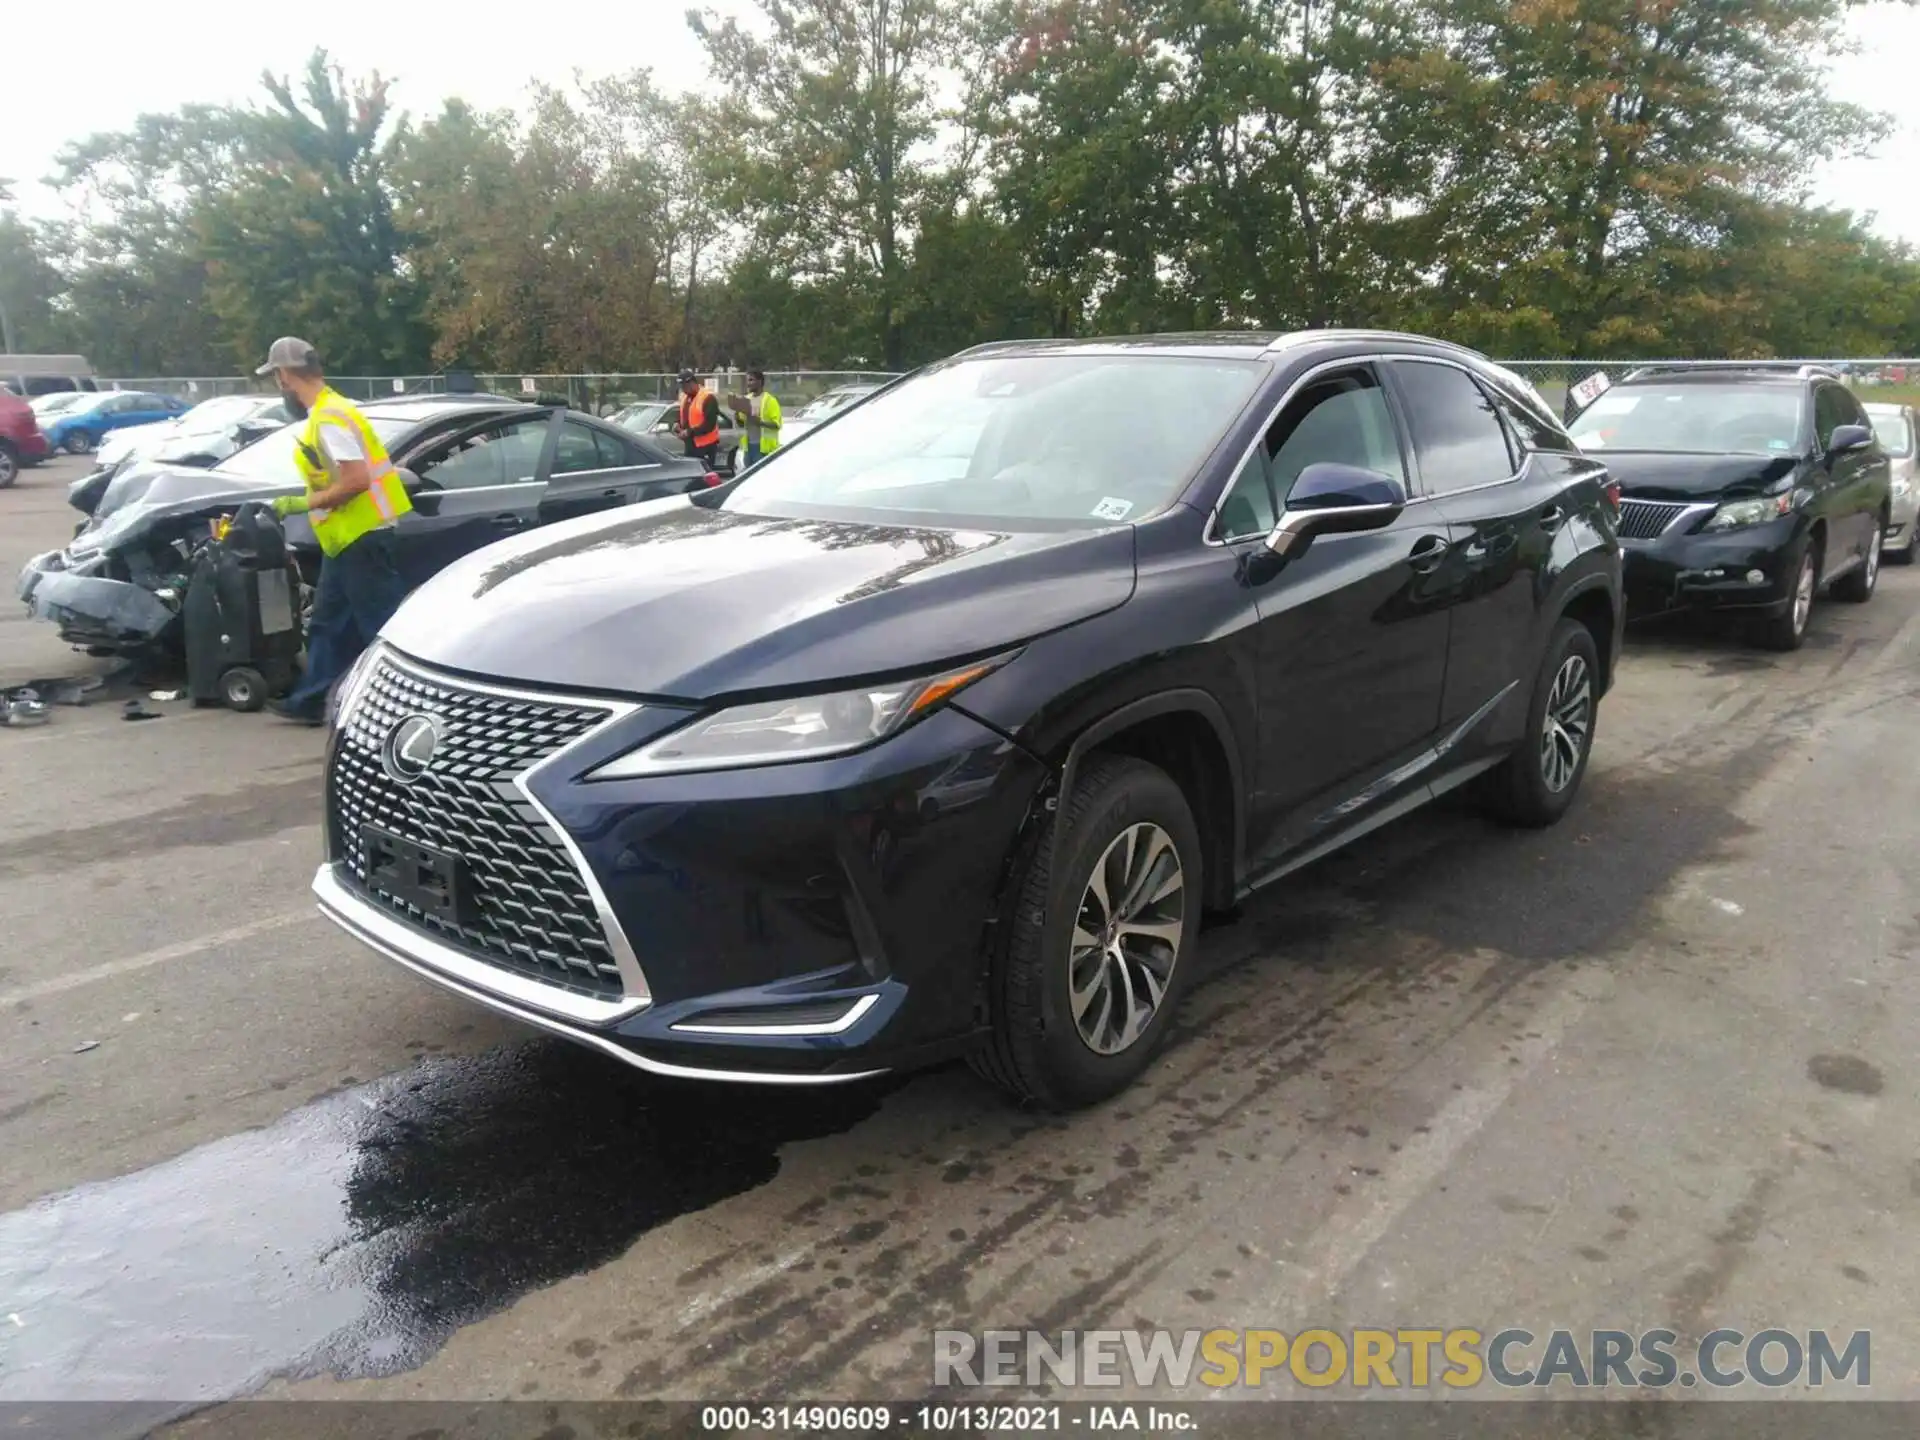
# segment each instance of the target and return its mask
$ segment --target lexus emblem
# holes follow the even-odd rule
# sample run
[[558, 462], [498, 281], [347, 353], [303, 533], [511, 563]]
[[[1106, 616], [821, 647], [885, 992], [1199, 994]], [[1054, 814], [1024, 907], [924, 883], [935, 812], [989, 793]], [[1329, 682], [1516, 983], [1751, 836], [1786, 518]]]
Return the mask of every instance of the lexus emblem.
[[401, 719], [388, 732], [382, 748], [383, 767], [392, 778], [403, 783], [411, 783], [421, 777], [429, 767], [441, 737], [439, 725], [433, 717], [423, 714], [414, 714]]

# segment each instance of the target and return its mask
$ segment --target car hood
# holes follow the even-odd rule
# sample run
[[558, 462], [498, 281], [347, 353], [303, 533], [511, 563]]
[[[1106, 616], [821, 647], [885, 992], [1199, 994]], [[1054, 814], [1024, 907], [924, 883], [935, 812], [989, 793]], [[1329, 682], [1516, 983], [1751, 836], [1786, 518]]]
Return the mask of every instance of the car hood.
[[[68, 547], [74, 553], [116, 548], [139, 542], [155, 525], [189, 516], [226, 511], [248, 501], [262, 501], [300, 489], [297, 479], [277, 484], [206, 469], [148, 464], [134, 466], [113, 475], [94, 513], [94, 519]], [[298, 517], [288, 517], [288, 539], [299, 540], [297, 529], [305, 523]]]
[[415, 593], [381, 633], [402, 651], [431, 664], [525, 685], [690, 700], [764, 689], [811, 686], [913, 669], [1004, 648], [1118, 607], [1135, 589], [1132, 529], [1036, 533], [774, 517], [722, 510], [676, 497], [548, 528], [491, 546], [445, 570]]
[[1626, 497], [1671, 500], [1709, 499], [1769, 493], [1789, 481], [1800, 461], [1792, 455], [1741, 454], [1727, 455], [1617, 451], [1594, 452], [1594, 457], [1603, 463]]

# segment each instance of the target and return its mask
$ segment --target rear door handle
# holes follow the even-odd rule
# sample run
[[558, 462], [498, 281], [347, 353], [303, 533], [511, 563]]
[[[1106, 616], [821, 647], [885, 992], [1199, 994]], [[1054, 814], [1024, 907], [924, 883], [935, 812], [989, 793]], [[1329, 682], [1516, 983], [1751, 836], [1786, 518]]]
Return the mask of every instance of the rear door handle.
[[1428, 573], [1437, 568], [1452, 545], [1446, 538], [1438, 535], [1427, 535], [1416, 543], [1408, 556], [1410, 567], [1417, 573]]

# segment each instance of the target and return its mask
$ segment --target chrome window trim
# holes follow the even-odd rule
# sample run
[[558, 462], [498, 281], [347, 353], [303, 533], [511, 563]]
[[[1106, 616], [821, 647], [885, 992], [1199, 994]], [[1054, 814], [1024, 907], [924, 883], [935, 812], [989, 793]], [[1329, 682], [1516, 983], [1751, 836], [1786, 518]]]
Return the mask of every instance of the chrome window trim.
[[822, 1075], [785, 1072], [736, 1071], [680, 1065], [643, 1056], [591, 1028], [585, 1028], [562, 1015], [534, 1007], [534, 1002], [520, 1003], [484, 981], [492, 977], [468, 979], [462, 966], [482, 964], [414, 931], [361, 898], [341, 882], [333, 865], [322, 865], [316, 873], [312, 887], [323, 915], [352, 937], [432, 983], [508, 1017], [592, 1047], [628, 1065], [651, 1074], [677, 1078], [784, 1086], [822, 1086], [842, 1084], [886, 1073], [882, 1068]]
[[824, 1036], [841, 1034], [850, 1029], [878, 1003], [881, 997], [875, 992], [859, 997], [845, 1013], [834, 1020], [823, 1023], [734, 1025], [691, 1021], [676, 1023], [669, 1028], [676, 1032], [711, 1035], [770, 1036]]
[[[1478, 383], [1481, 378], [1470, 364], [1447, 357], [1383, 351], [1325, 361], [1310, 367], [1293, 382], [1267, 414], [1252, 440], [1231, 468], [1230, 477], [1210, 509], [1203, 543], [1223, 548], [1251, 541], [1263, 541], [1273, 530], [1226, 539], [1219, 536], [1220, 511], [1237, 478], [1283, 410], [1313, 380], [1330, 371], [1386, 362], [1409, 361], [1436, 364], [1460, 370]], [[1473, 493], [1513, 483], [1525, 474], [1525, 462], [1520, 468], [1502, 479], [1434, 494], [1410, 494], [1405, 509], [1444, 498]], [[1410, 431], [1406, 438], [1410, 446], [1418, 446]], [[1507, 425], [1496, 417], [1505, 437]], [[1283, 509], [1276, 521], [1276, 528], [1287, 512]]]
[[[627, 1008], [621, 1014], [634, 1013], [652, 1004], [651, 992], [635, 952], [593, 870], [568, 831], [535, 796], [529, 783], [533, 777], [562, 761], [572, 751], [609, 726], [643, 709], [638, 702], [521, 689], [465, 678], [412, 659], [387, 642], [378, 642], [376, 654], [369, 660], [368, 677], [381, 659], [427, 683], [521, 701], [607, 710], [608, 716], [515, 777], [512, 785], [556, 835], [590, 897], [621, 978]], [[563, 1015], [574, 998], [596, 1005], [606, 1005], [539, 981], [528, 981], [555, 999], [531, 1001]], [[343, 706], [338, 723], [344, 729], [352, 714]], [[365, 692], [362, 684], [351, 698], [357, 707]], [[487, 966], [504, 978], [514, 973]]]

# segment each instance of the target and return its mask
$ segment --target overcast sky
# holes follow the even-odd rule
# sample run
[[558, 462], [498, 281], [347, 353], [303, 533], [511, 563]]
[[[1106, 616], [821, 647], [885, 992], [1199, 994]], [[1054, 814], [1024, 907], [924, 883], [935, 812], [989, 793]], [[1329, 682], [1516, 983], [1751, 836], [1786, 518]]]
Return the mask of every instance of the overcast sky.
[[[62, 144], [95, 131], [124, 127], [141, 112], [172, 110], [189, 101], [220, 103], [255, 99], [261, 70], [298, 70], [310, 46], [304, 36], [321, 36], [350, 75], [379, 71], [393, 80], [395, 105], [418, 116], [436, 111], [443, 99], [457, 94], [483, 109], [517, 104], [531, 78], [562, 84], [578, 69], [598, 75], [648, 66], [662, 83], [677, 89], [704, 81], [703, 51], [684, 25], [682, 0], [650, 0], [579, 23], [563, 15], [494, 25], [470, 7], [403, 0], [382, 7], [310, 12], [331, 20], [316, 26], [284, 23], [302, 12], [229, 0], [204, 0], [178, 9], [98, 0], [84, 9], [84, 25], [55, 4], [10, 2], [3, 30], [10, 61], [0, 97], [0, 177], [10, 177], [23, 208], [36, 215], [61, 214], [61, 201], [39, 183]], [[1876, 216], [1881, 233], [1920, 243], [1920, 89], [1913, 66], [1920, 53], [1920, 11], [1892, 3], [1862, 9], [1852, 27], [1861, 49], [1834, 69], [1838, 95], [1892, 113], [1900, 129], [1872, 158], [1834, 163], [1815, 179], [1814, 199]], [[744, 9], [748, 0], [708, 0], [706, 8], [726, 13]]]

